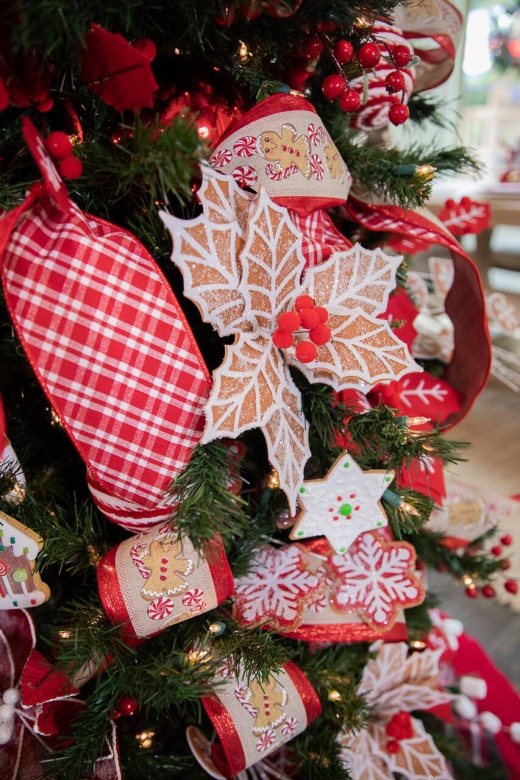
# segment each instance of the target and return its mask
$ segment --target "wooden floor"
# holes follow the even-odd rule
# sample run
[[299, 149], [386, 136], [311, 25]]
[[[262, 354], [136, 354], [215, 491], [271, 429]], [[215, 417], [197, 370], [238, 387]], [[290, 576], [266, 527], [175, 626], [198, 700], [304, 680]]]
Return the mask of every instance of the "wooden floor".
[[[506, 496], [520, 494], [520, 396], [491, 376], [485, 389], [469, 414], [447, 437], [454, 440], [471, 442], [471, 446], [464, 454], [468, 461], [449, 468], [449, 473], [464, 481]], [[462, 621], [466, 631], [481, 642], [493, 658], [497, 665], [520, 690], [520, 593], [515, 597], [509, 596], [499, 584], [500, 599], [509, 605], [480, 597], [472, 601], [465, 596], [463, 584], [454, 585], [451, 576], [434, 573], [429, 577], [429, 587], [441, 597], [443, 610]], [[520, 502], [518, 508], [501, 528], [513, 535], [513, 546], [509, 548], [512, 558], [512, 568], [507, 572], [507, 576], [516, 577], [520, 581]]]

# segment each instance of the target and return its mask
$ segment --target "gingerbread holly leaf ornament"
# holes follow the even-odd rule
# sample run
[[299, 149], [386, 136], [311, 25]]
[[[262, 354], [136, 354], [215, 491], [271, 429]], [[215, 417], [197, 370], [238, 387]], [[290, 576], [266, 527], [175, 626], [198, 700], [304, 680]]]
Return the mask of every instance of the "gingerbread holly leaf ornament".
[[308, 269], [302, 281], [305, 263], [302, 251], [302, 236], [289, 217], [287, 209], [273, 202], [262, 187], [257, 196], [241, 191], [233, 180], [206, 167], [203, 171], [203, 184], [198, 196], [204, 211], [197, 219], [184, 221], [160, 211], [160, 216], [173, 236], [172, 259], [183, 272], [186, 293], [199, 307], [203, 317], [213, 325], [221, 336], [235, 335], [234, 343], [227, 346], [224, 361], [213, 374], [213, 388], [206, 406], [206, 424], [202, 442], [225, 437], [235, 438], [250, 428], [262, 428], [270, 457], [294, 513], [297, 493], [303, 481], [303, 468], [310, 454], [300, 395], [289, 373], [289, 363], [298, 367], [310, 381], [326, 382], [338, 390], [356, 386], [365, 390], [381, 381], [389, 381], [418, 369], [404, 343], [394, 335], [387, 322], [376, 317], [385, 310], [400, 259], [357, 246], [345, 252], [336, 252], [322, 265]]

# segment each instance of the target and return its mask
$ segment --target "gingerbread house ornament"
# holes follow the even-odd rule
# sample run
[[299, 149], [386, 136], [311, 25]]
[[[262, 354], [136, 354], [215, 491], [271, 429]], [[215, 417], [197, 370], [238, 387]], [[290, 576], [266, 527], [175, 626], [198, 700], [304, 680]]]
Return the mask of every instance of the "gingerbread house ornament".
[[34, 532], [4, 513], [0, 511], [0, 609], [5, 610], [35, 607], [47, 601], [50, 595], [50, 589], [34, 571], [36, 556], [43, 546], [43, 540]]

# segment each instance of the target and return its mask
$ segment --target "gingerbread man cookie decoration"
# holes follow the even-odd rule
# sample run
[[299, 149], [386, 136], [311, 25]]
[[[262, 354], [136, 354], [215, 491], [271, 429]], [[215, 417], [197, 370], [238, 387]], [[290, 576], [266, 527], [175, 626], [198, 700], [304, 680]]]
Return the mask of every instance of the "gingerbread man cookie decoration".
[[325, 159], [331, 178], [335, 179], [338, 178], [342, 183], [344, 178], [344, 163], [337, 149], [333, 143], [329, 142], [324, 148]]
[[258, 711], [252, 731], [256, 734], [260, 734], [269, 729], [278, 726], [285, 718], [285, 713], [283, 708], [287, 700], [287, 695], [285, 690], [276, 690], [277, 686], [276, 680], [271, 676], [267, 682], [262, 685], [254, 679], [250, 686], [250, 691], [249, 704]]
[[187, 588], [188, 584], [183, 578], [188, 576], [194, 569], [194, 563], [191, 559], [178, 557], [182, 552], [181, 544], [174, 535], [164, 534], [150, 542], [149, 553], [141, 557], [141, 565], [150, 572], [141, 590], [142, 596], [147, 599], [154, 599], [160, 596], [174, 595]]
[[299, 170], [307, 180], [312, 174], [310, 159], [310, 145], [309, 138], [303, 134], [298, 137], [296, 128], [290, 124], [283, 124], [281, 135], [272, 130], [264, 131], [257, 139], [257, 151], [264, 159], [275, 164], [274, 168], [281, 172], [295, 172]]

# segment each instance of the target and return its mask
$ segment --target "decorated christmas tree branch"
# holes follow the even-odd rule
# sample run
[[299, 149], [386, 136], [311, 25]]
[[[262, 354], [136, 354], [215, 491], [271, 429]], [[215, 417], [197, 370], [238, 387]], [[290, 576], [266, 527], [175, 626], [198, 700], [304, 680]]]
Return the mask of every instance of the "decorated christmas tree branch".
[[448, 572], [458, 579], [463, 580], [468, 587], [474, 581], [485, 584], [489, 582], [497, 572], [501, 571], [503, 567], [501, 560], [477, 549], [482, 539], [477, 539], [462, 550], [454, 551], [444, 543], [444, 535], [434, 532], [423, 530], [418, 534], [408, 538], [416, 549], [417, 557], [427, 565]]
[[292, 748], [296, 754], [298, 761], [298, 774], [305, 780], [352, 780], [352, 777], [344, 763], [340, 759], [339, 753], [340, 749], [336, 731], [330, 728], [330, 724], [322, 718], [318, 718], [306, 730], [293, 741]]
[[413, 645], [414, 642], [421, 642], [433, 626], [429, 611], [439, 606], [439, 599], [433, 594], [427, 592], [424, 601], [419, 605], [407, 608], [405, 612], [408, 637], [408, 641]]

